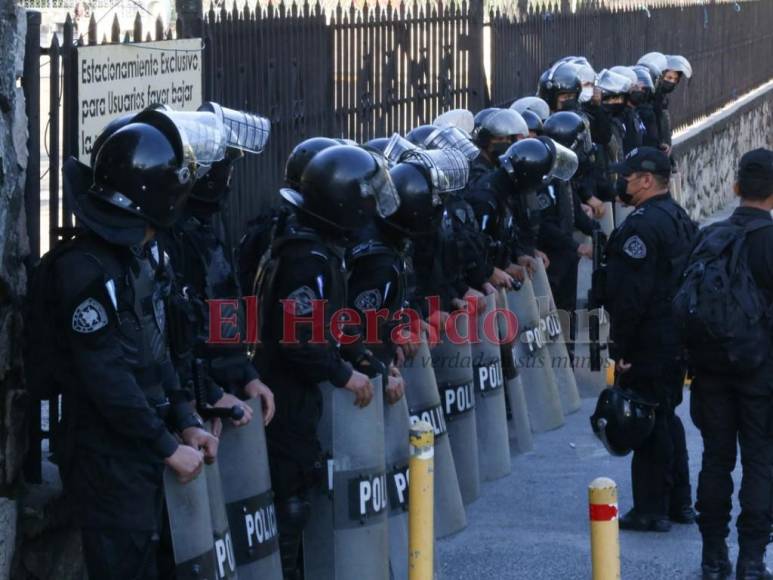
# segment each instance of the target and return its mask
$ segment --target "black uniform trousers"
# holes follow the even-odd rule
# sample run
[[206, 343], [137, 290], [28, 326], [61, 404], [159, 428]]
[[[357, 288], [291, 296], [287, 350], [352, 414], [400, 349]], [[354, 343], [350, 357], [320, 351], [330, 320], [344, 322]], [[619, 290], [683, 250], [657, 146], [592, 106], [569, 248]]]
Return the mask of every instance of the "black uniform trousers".
[[634, 450], [631, 466], [634, 509], [641, 515], [666, 518], [670, 512], [691, 504], [688, 459], [684, 427], [675, 410], [682, 399], [682, 391], [685, 371], [680, 365], [672, 365], [657, 376], [650, 377], [621, 375], [620, 385], [633, 389], [648, 399], [658, 403], [655, 413], [655, 423], [651, 435], [638, 449]]
[[741, 555], [758, 560], [764, 553], [771, 529], [771, 493], [773, 489], [773, 357], [769, 359], [752, 377], [744, 378], [699, 373], [693, 382], [691, 405], [691, 416], [702, 435], [704, 447], [702, 466], [699, 478], [696, 507], [699, 513], [699, 527], [704, 538], [724, 538], [728, 535], [732, 504], [733, 483], [731, 474], [735, 467], [738, 445], [740, 449], [743, 473], [739, 498], [742, 510], [737, 522]]

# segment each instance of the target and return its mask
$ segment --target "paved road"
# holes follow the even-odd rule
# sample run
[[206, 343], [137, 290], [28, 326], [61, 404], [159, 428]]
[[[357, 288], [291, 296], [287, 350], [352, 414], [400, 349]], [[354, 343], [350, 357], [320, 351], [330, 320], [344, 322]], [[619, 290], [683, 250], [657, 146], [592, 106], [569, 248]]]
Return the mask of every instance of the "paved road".
[[[468, 508], [468, 527], [457, 535], [439, 542], [440, 580], [460, 580], [509, 579], [528, 580], [589, 579], [591, 575], [589, 551], [587, 484], [598, 476], [612, 477], [619, 485], [619, 505], [624, 514], [631, 505], [630, 476], [630, 458], [610, 457], [592, 435], [588, 419], [596, 401], [585, 399], [581, 410], [568, 417], [564, 427], [535, 437], [535, 451], [513, 458], [513, 474], [500, 480], [482, 485], [482, 497]], [[669, 534], [621, 532], [622, 579], [627, 580], [652, 580], [693, 579], [698, 577], [701, 543], [697, 526], [675, 525]], [[688, 410], [689, 396], [679, 409], [687, 431], [692, 481], [696, 483], [702, 448], [700, 436], [690, 420]], [[733, 559], [737, 554], [737, 540], [733, 529], [730, 539]], [[736, 487], [741, 472], [736, 469]]]

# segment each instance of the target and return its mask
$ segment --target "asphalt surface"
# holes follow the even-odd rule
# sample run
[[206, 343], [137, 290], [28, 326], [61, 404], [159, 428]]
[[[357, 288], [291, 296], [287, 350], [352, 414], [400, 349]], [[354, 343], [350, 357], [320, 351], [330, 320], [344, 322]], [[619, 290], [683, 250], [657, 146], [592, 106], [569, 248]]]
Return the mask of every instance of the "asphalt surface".
[[[497, 481], [483, 484], [481, 497], [467, 508], [468, 527], [454, 536], [438, 542], [439, 580], [513, 579], [528, 580], [591, 579], [587, 485], [598, 476], [611, 477], [618, 485], [620, 512], [624, 513], [631, 507], [630, 458], [610, 457], [592, 434], [588, 418], [592, 414], [595, 400], [585, 399], [580, 410], [566, 418], [566, 424], [560, 429], [535, 436], [534, 452], [512, 458], [512, 474]], [[620, 532], [622, 579], [629, 580], [699, 579], [701, 539], [696, 525], [675, 525], [668, 534]], [[689, 392], [678, 411], [686, 427], [694, 498], [702, 451], [700, 435], [689, 418]], [[728, 540], [732, 559], [737, 556], [737, 539], [734, 527]], [[741, 467], [736, 467], [734, 504], [737, 516], [737, 492]]]

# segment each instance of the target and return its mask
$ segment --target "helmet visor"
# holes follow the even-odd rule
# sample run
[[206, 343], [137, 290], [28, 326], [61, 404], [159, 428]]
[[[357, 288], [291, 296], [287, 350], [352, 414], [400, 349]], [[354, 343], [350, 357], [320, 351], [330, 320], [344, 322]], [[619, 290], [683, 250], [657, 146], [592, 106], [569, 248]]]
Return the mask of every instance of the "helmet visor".
[[391, 164], [399, 163], [404, 153], [418, 149], [418, 147], [400, 135], [395, 133], [391, 138], [384, 150], [384, 155]]
[[644, 55], [638, 60], [637, 64], [646, 66], [657, 71], [656, 76], [659, 76], [666, 70], [668, 63], [667, 57], [661, 53], [657, 52], [651, 52]]
[[423, 167], [432, 180], [433, 193], [444, 193], [463, 189], [467, 184], [469, 177], [469, 162], [462, 152], [454, 149], [446, 149], [442, 150], [432, 150], [428, 151], [416, 150], [408, 152], [401, 161]]
[[624, 76], [609, 70], [605, 68], [599, 75], [597, 82], [597, 86], [603, 91], [614, 94], [625, 94], [630, 91], [632, 83], [630, 79]]
[[689, 79], [692, 77], [692, 67], [688, 60], [684, 57], [680, 55], [666, 55], [667, 63], [665, 70], [671, 70], [679, 72]]
[[429, 149], [454, 149], [460, 151], [467, 159], [471, 161], [479, 155], [480, 151], [472, 142], [466, 134], [456, 127], [446, 127], [437, 129], [428, 136], [424, 144]]
[[270, 121], [263, 117], [221, 106], [213, 102], [206, 102], [198, 110], [212, 112], [220, 119], [225, 129], [225, 135], [227, 146], [233, 148], [253, 153], [260, 153], [265, 149], [270, 133]]
[[552, 167], [550, 173], [546, 176], [545, 181], [553, 179], [557, 179], [561, 181], [567, 181], [573, 177], [578, 168], [579, 164], [577, 156], [572, 150], [552, 140], [543, 137], [542, 140], [546, 139], [552, 142], [552, 146], [547, 144], [554, 155]]
[[360, 186], [361, 194], [363, 198], [373, 198], [376, 204], [376, 211], [379, 217], [385, 218], [396, 212], [400, 204], [400, 199], [396, 188], [392, 180], [386, 164], [386, 161], [374, 156], [374, 158], [379, 167], [375, 174], [367, 180], [362, 182]]
[[182, 139], [184, 152], [186, 157], [192, 157], [197, 165], [197, 178], [205, 175], [213, 163], [224, 159], [227, 145], [226, 130], [221, 119], [214, 113], [206, 111], [189, 112], [185, 111], [157, 110], [156, 113], [165, 115], [175, 124]]
[[525, 97], [515, 101], [510, 108], [515, 110], [521, 114], [525, 111], [529, 110], [536, 114], [543, 123], [550, 115], [550, 109], [548, 104], [542, 99], [538, 97]]
[[475, 124], [473, 115], [469, 110], [463, 109], [455, 109], [446, 112], [438, 116], [432, 123], [434, 125], [442, 128], [451, 126], [456, 127], [469, 134], [473, 132]]

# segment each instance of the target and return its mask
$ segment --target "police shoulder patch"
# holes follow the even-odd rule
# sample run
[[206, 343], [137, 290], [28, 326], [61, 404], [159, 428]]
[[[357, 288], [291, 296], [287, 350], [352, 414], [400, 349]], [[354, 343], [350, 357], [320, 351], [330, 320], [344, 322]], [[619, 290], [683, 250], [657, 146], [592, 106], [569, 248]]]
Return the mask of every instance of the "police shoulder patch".
[[107, 311], [101, 303], [93, 298], [87, 298], [78, 305], [73, 312], [71, 326], [74, 331], [83, 334], [89, 334], [94, 333], [106, 327], [109, 322]]
[[358, 294], [354, 301], [356, 308], [362, 311], [374, 309], [378, 309], [382, 306], [383, 302], [381, 291], [378, 289], [369, 289]]
[[647, 255], [647, 247], [643, 240], [637, 235], [632, 235], [623, 243], [623, 252], [632, 258], [637, 259], [644, 259]]
[[538, 206], [540, 210], [544, 210], [552, 205], [552, 201], [549, 194], [547, 192], [543, 192], [538, 194], [537, 198]]
[[287, 299], [293, 302], [295, 306], [295, 315], [306, 315], [312, 313], [313, 300], [317, 299], [317, 296], [313, 289], [308, 286], [304, 285], [295, 290], [288, 295]]

